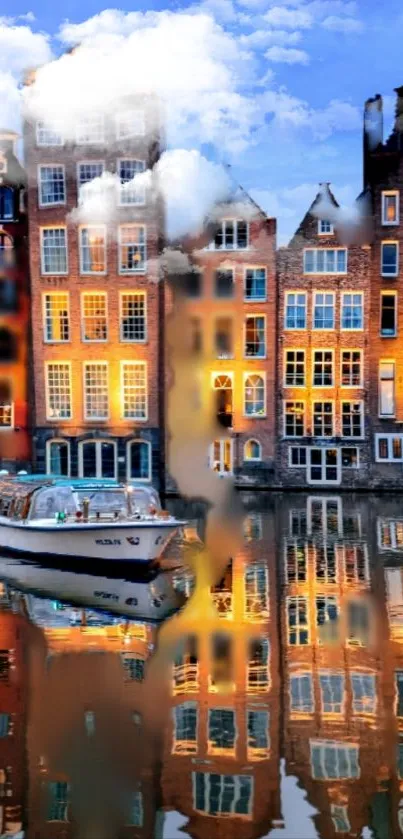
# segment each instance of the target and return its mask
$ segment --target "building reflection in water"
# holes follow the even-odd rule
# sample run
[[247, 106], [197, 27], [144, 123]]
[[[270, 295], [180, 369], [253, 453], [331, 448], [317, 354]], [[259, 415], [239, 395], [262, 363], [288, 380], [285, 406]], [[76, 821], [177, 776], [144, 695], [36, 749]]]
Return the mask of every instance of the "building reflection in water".
[[[293, 807], [279, 773], [282, 760], [286, 776], [295, 777], [312, 813], [311, 835], [329, 839], [371, 836], [381, 839], [403, 838], [403, 564], [399, 555], [403, 522], [398, 498], [362, 496], [245, 495], [244, 543], [210, 593], [219, 616], [210, 634], [195, 630], [182, 637], [170, 668], [169, 697], [148, 680], [148, 664], [158, 643], [158, 628], [150, 623], [71, 606], [25, 594], [4, 585], [0, 593], [0, 835], [24, 835], [29, 839], [168, 839], [173, 813], [182, 814], [183, 834], [199, 839], [257, 839], [271, 835], [287, 837], [287, 810]], [[150, 732], [148, 709], [161, 704], [165, 709], [161, 731]], [[192, 575], [178, 573], [174, 585], [189, 597], [192, 590]]]

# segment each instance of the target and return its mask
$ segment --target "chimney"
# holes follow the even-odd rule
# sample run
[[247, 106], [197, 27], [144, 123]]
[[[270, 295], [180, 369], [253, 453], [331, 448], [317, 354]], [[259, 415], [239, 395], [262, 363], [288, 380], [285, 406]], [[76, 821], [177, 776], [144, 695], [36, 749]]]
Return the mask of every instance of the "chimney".
[[395, 125], [394, 129], [396, 133], [401, 134], [403, 133], [403, 86], [401, 86], [394, 89], [397, 95], [395, 111]]
[[369, 169], [369, 160], [371, 153], [375, 151], [383, 142], [383, 102], [380, 94], [376, 94], [373, 98], [368, 99], [365, 103], [364, 112], [363, 158], [364, 188], [368, 185]]

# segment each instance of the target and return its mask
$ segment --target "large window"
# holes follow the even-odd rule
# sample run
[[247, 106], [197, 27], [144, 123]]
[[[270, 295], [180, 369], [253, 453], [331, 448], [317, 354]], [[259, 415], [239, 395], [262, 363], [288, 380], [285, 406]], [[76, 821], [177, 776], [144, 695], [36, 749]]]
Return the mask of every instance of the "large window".
[[70, 442], [63, 440], [52, 439], [47, 441], [46, 446], [46, 468], [47, 474], [62, 476], [70, 476]]
[[[90, 478], [109, 478], [116, 479], [117, 474], [117, 465], [116, 442], [105, 440], [86, 440], [79, 443], [78, 451], [79, 457], [79, 477]], [[144, 672], [144, 660], [142, 666]]]
[[333, 436], [334, 430], [334, 407], [333, 402], [319, 402], [315, 401], [313, 404], [313, 436], [318, 437], [329, 437]]
[[305, 292], [286, 292], [285, 309], [285, 329], [306, 329], [306, 309], [307, 297]]
[[197, 750], [198, 707], [196, 702], [188, 701], [174, 707], [173, 712], [174, 724], [172, 752], [176, 754], [195, 754]]
[[399, 270], [399, 247], [398, 242], [392, 242], [389, 241], [381, 243], [381, 272], [382, 276], [398, 276]]
[[0, 186], [0, 220], [10, 220], [14, 218], [14, 191], [11, 187], [5, 186]]
[[313, 712], [314, 708], [314, 702], [312, 680], [312, 675], [309, 673], [299, 673], [290, 675], [289, 683], [290, 701], [290, 708], [291, 714], [309, 714]]
[[384, 417], [394, 417], [395, 413], [395, 361], [381, 360], [379, 363], [379, 416]]
[[81, 274], [86, 274], [105, 273], [106, 269], [106, 230], [105, 226], [90, 226], [80, 228], [80, 270]]
[[306, 582], [307, 576], [307, 544], [292, 540], [285, 545], [285, 573], [287, 583], [302, 583]]
[[344, 675], [340, 673], [322, 672], [320, 674], [321, 706], [323, 714], [341, 714], [343, 710], [344, 702], [345, 680]]
[[120, 184], [119, 203], [123, 205], [143, 204], [145, 200], [145, 193], [144, 184], [140, 186], [138, 182], [136, 183], [136, 176], [145, 171], [145, 165], [144, 161], [133, 159], [123, 159], [118, 162]]
[[259, 374], [244, 374], [244, 415], [250, 417], [264, 417], [266, 413], [265, 379], [263, 375]]
[[395, 434], [375, 434], [375, 453], [377, 462], [401, 462], [403, 459], [403, 435]]
[[320, 545], [316, 545], [315, 550], [315, 577], [318, 582], [329, 585], [335, 584], [337, 580], [337, 572], [336, 557], [334, 545], [329, 542], [328, 544]]
[[397, 293], [394, 292], [382, 291], [380, 298], [380, 306], [381, 310], [380, 317], [380, 334], [384, 337], [393, 337], [397, 335], [397, 314], [398, 310], [397, 305]]
[[335, 295], [331, 292], [314, 292], [313, 328], [319, 330], [330, 330], [334, 329], [335, 323]]
[[303, 387], [305, 384], [305, 354], [304, 350], [285, 350], [285, 381], [284, 383], [285, 387]]
[[362, 387], [362, 354], [361, 350], [341, 350], [341, 383], [343, 387]]
[[337, 637], [337, 628], [333, 629], [337, 624], [339, 612], [339, 605], [336, 597], [332, 595], [321, 595], [316, 597], [316, 622], [318, 634], [318, 639], [319, 643], [326, 643], [329, 641], [334, 642]]
[[345, 274], [347, 270], [347, 249], [322, 249], [305, 249], [304, 254], [304, 274], [314, 273], [319, 274]]
[[0, 379], [0, 428], [12, 428], [14, 424], [14, 406], [12, 394], [12, 389], [10, 380], [6, 379]]
[[244, 351], [245, 357], [253, 357], [264, 358], [266, 355], [266, 323], [264, 315], [248, 315], [245, 320], [245, 346]]
[[324, 780], [358, 778], [360, 775], [358, 756], [359, 755], [358, 746], [338, 742], [329, 740], [325, 741], [320, 741], [310, 740], [312, 776], [315, 779]]
[[252, 639], [249, 644], [247, 672], [247, 692], [255, 694], [265, 693], [269, 689], [270, 683], [270, 648], [268, 638], [260, 638]]
[[42, 165], [38, 167], [39, 181], [39, 205], [42, 207], [64, 204], [66, 200], [65, 175], [65, 170], [63, 165], [50, 165], [48, 166]]
[[245, 268], [245, 289], [244, 296], [246, 301], [265, 301], [267, 292], [266, 291], [266, 268], [261, 267], [251, 268]]
[[371, 715], [375, 714], [376, 708], [376, 678], [375, 674], [358, 671], [351, 673], [351, 683], [353, 698], [353, 712], [359, 714], [367, 714]]
[[65, 227], [54, 228], [41, 228], [41, 269], [43, 274], [49, 274], [58, 275], [67, 273], [67, 232]]
[[208, 753], [212, 755], [221, 755], [230, 756], [235, 754], [236, 728], [234, 710], [229, 708], [214, 708], [209, 710], [208, 731]]
[[61, 781], [55, 782], [48, 782], [47, 785], [48, 800], [47, 815], [47, 821], [68, 822], [69, 818], [68, 814], [70, 795], [70, 786], [67, 782]]
[[46, 365], [46, 384], [47, 406], [47, 419], [51, 420], [72, 419], [71, 369], [70, 362], [51, 362]]
[[300, 646], [309, 644], [308, 602], [307, 599], [308, 598], [301, 596], [287, 598], [287, 613], [288, 635], [288, 644]]
[[219, 298], [233, 298], [235, 288], [234, 281], [234, 269], [221, 269], [216, 271], [214, 276], [215, 282], [215, 296]]
[[141, 342], [145, 341], [147, 337], [146, 328], [146, 292], [134, 292], [122, 292], [120, 296], [120, 340], [123, 342]]
[[360, 292], [346, 292], [342, 294], [341, 309], [341, 330], [361, 330], [363, 327], [363, 294]]
[[146, 362], [137, 362], [121, 362], [122, 411], [122, 415], [124, 419], [129, 419], [146, 420], [148, 412], [147, 409], [147, 369]]
[[347, 402], [342, 401], [342, 436], [352, 438], [361, 438], [363, 435], [363, 404], [361, 401]]
[[151, 481], [151, 442], [140, 440], [133, 440], [128, 442], [127, 447], [127, 478], [132, 480]]
[[[77, 164], [77, 184], [79, 194], [81, 189], [85, 184], [89, 184], [94, 180], [102, 176], [104, 169], [104, 161], [84, 161]], [[84, 194], [88, 196], [89, 187], [87, 187]]]
[[84, 415], [86, 420], [104, 420], [108, 418], [109, 410], [108, 381], [108, 362], [86, 362], [84, 365]]
[[121, 225], [119, 229], [119, 272], [122, 274], [127, 274], [144, 273], [146, 269], [146, 228], [142, 225], [128, 224], [130, 225]]
[[300, 402], [286, 401], [284, 407], [284, 435], [291, 438], [304, 436], [304, 413], [305, 409], [304, 402]]
[[269, 723], [269, 712], [264, 710], [247, 709], [247, 754], [248, 760], [254, 760], [261, 759], [268, 757], [270, 748]]
[[245, 571], [245, 618], [250, 621], [261, 621], [267, 618], [269, 613], [268, 590], [268, 571], [266, 563], [260, 562], [256, 562], [248, 565]]
[[143, 136], [145, 132], [145, 115], [143, 110], [138, 109], [136, 110], [132, 109], [126, 111], [118, 112], [115, 117], [116, 129], [116, 138], [119, 140], [123, 140], [138, 136]]
[[328, 387], [333, 385], [333, 350], [314, 350], [313, 355], [313, 386], [318, 387]]
[[70, 336], [69, 294], [65, 292], [52, 292], [44, 294], [43, 299], [44, 335], [44, 341], [48, 343], [57, 342], [69, 342]]
[[99, 292], [93, 293], [88, 292], [81, 294], [82, 332], [82, 340], [86, 342], [102, 342], [107, 340], [108, 334], [107, 301], [107, 297], [105, 293]]
[[399, 191], [382, 191], [382, 225], [397, 225], [399, 222]]
[[223, 250], [241, 250], [248, 248], [248, 239], [249, 233], [247, 221], [227, 219], [220, 222], [212, 245], [214, 249]]
[[36, 138], [38, 146], [62, 146], [64, 142], [59, 126], [56, 123], [50, 124], [43, 121], [37, 121], [36, 126]]
[[76, 128], [76, 140], [77, 144], [89, 145], [105, 143], [105, 135], [104, 118], [102, 114], [93, 113], [81, 118]]
[[253, 805], [253, 777], [249, 775], [237, 775], [200, 772], [192, 772], [193, 792], [193, 806], [195, 810], [213, 816], [228, 815], [245, 817], [252, 815]]

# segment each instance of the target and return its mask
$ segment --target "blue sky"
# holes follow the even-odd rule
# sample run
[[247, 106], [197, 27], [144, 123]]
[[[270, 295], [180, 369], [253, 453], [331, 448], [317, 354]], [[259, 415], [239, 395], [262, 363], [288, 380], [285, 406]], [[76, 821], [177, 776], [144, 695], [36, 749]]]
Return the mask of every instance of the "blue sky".
[[[199, 149], [208, 156], [231, 163], [234, 175], [268, 213], [278, 217], [279, 243], [286, 241], [293, 232], [314, 196], [318, 181], [330, 181], [341, 203], [350, 203], [361, 189], [362, 108], [366, 98], [378, 92], [385, 96], [385, 132], [390, 130], [394, 106], [393, 88], [403, 83], [403, 62], [400, 54], [403, 32], [403, 9], [399, 0], [390, 0], [386, 15], [374, 0], [355, 2], [344, 0], [205, 0], [169, 5], [151, 0], [143, 0], [142, 4], [124, 3], [110, 17], [119, 33], [128, 31], [127, 12], [177, 12], [178, 17], [189, 11], [194, 15], [209, 15], [226, 38], [223, 64], [229, 64], [228, 90], [244, 95], [246, 104], [258, 102], [259, 116], [255, 125], [255, 115], [250, 118], [249, 139], [239, 151], [215, 138], [200, 137]], [[5, 18], [0, 24], [0, 93], [1, 99], [1, 73], [7, 73], [7, 37], [15, 54], [15, 28], [21, 29], [22, 53], [26, 48], [26, 63], [31, 64], [44, 47], [32, 41], [32, 32], [56, 55], [63, 51], [66, 43], [83, 32], [81, 24], [92, 17], [92, 31], [96, 33], [102, 10], [117, 7], [100, 5], [94, 0], [71, 0], [61, 4], [33, 3], [28, 10], [26, 3], [3, 1], [2, 12]], [[185, 137], [183, 146], [194, 147], [198, 139]], [[69, 29], [60, 41], [60, 28], [68, 20]], [[13, 55], [14, 74], [18, 76], [19, 66]], [[172, 55], [175, 56], [175, 37], [171, 36]], [[214, 60], [221, 61], [217, 44]], [[232, 47], [238, 54], [231, 56]]]

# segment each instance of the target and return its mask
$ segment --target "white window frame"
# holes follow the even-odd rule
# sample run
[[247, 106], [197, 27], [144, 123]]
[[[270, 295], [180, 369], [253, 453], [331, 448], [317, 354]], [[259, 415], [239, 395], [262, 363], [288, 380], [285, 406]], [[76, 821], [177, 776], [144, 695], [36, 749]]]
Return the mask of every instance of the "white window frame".
[[[144, 483], [149, 483], [152, 479], [152, 445], [150, 441], [139, 438], [134, 438], [126, 442], [126, 476], [128, 481]], [[139, 443], [147, 445], [148, 451], [148, 473], [147, 477], [143, 478], [135, 478], [131, 477], [130, 472], [130, 452], [131, 446], [135, 443]]]
[[[147, 225], [141, 223], [139, 224], [135, 222], [128, 222], [119, 225], [118, 230], [118, 272], [120, 276], [128, 276], [145, 275], [147, 272]], [[125, 227], [143, 228], [144, 232], [144, 266], [140, 270], [130, 269], [122, 269], [122, 228], [127, 228]]]
[[[71, 328], [70, 305], [70, 292], [59, 290], [57, 291], [46, 291], [42, 292], [42, 304], [43, 326], [43, 341], [47, 344], [66, 344], [71, 342]], [[60, 296], [62, 295], [66, 297], [66, 309], [67, 313], [69, 337], [66, 339], [49, 339], [47, 336], [47, 317], [46, 298], [54, 296]]]
[[[85, 116], [80, 119], [78, 119], [75, 131], [75, 141], [77, 145], [83, 145], [88, 146], [101, 145], [105, 145], [105, 118], [102, 112], [98, 112], [89, 113], [87, 112]], [[82, 128], [82, 124], [86, 119], [90, 119], [92, 118], [98, 120], [102, 127], [102, 136], [94, 140], [83, 139], [84, 134], [79, 135]]]
[[[263, 265], [246, 265], [244, 268], [244, 302], [249, 303], [257, 303], [266, 302], [268, 297], [267, 282], [268, 279], [267, 274], [267, 267]], [[247, 297], [246, 292], [246, 276], [248, 271], [254, 271], [257, 270], [263, 270], [265, 274], [265, 294], [261, 296], [255, 297]]]
[[[145, 113], [143, 108], [130, 108], [128, 109], [119, 111], [115, 116], [115, 127], [116, 139], [123, 141], [130, 138], [144, 136], [146, 132], [145, 119]], [[122, 132], [121, 127], [121, 123], [125, 120], [130, 120], [130, 115], [134, 115], [133, 114], [141, 116], [141, 131]]]
[[[10, 424], [6, 425], [0, 424], [0, 433], [12, 430], [15, 425], [15, 404], [14, 400], [13, 387], [14, 383], [12, 378], [4, 376], [2, 379], [3, 382], [7, 382], [10, 388], [10, 394], [11, 398], [9, 403], [7, 403], [7, 407], [9, 405], [11, 409], [10, 414]], [[3, 407], [2, 404], [0, 407]]]
[[[288, 451], [288, 464], [289, 468], [306, 469], [307, 463], [307, 448], [304, 444], [303, 446], [289, 446]], [[299, 450], [302, 449], [305, 451], [305, 464], [292, 464], [292, 450]], [[298, 438], [293, 438], [296, 439]]]
[[[381, 194], [381, 206], [382, 222], [382, 226], [395, 226], [399, 225], [400, 211], [399, 202], [400, 204], [400, 194], [399, 190], [383, 190]], [[395, 202], [396, 210], [396, 219], [392, 221], [389, 221], [386, 216], [385, 209], [386, 211], [386, 198], [390, 197], [394, 196], [396, 200]]]
[[[364, 295], [362, 291], [352, 290], [344, 290], [341, 295], [340, 318], [340, 330], [343, 332], [362, 332], [364, 329]], [[360, 297], [361, 303], [360, 307], [361, 313], [361, 321], [362, 325], [359, 327], [352, 326], [350, 327], [343, 326], [343, 313], [345, 305], [345, 300], [347, 295], [355, 296]]]
[[[236, 756], [238, 738], [239, 734], [237, 720], [236, 708], [233, 706], [214, 706], [208, 708], [207, 731], [207, 754], [211, 756], [234, 757]], [[232, 712], [234, 725], [234, 741], [232, 747], [227, 749], [220, 747], [216, 747], [210, 744], [210, 728], [212, 713], [216, 711], [223, 711]]]
[[[78, 232], [79, 240], [79, 267], [81, 276], [105, 276], [107, 273], [107, 225], [103, 224], [85, 224], [79, 226]], [[83, 263], [83, 244], [82, 239], [83, 231], [86, 230], [90, 231], [92, 229], [103, 231], [103, 256], [104, 266], [103, 270], [99, 271], [84, 270]]]
[[[80, 315], [81, 337], [82, 342], [87, 344], [100, 343], [106, 343], [109, 339], [109, 325], [108, 302], [108, 292], [99, 291], [95, 290], [81, 292], [80, 299]], [[103, 298], [105, 302], [106, 338], [92, 338], [90, 339], [85, 337], [85, 299], [96, 295]]]
[[[249, 361], [250, 359], [265, 360], [267, 357], [267, 318], [264, 313], [256, 312], [251, 313], [245, 313], [243, 325], [243, 356], [244, 360]], [[246, 355], [246, 350], [247, 321], [251, 319], [255, 320], [258, 318], [263, 318], [264, 347], [264, 355]]]
[[[347, 585], [355, 585], [367, 586], [370, 579], [369, 571], [368, 548], [366, 544], [361, 542], [353, 543], [345, 542], [347, 543], [336, 544], [336, 550], [338, 561], [342, 564], [345, 581]], [[362, 551], [362, 554], [364, 559], [365, 579], [360, 579], [357, 572], [358, 564], [358, 550]], [[347, 574], [347, 552], [352, 552], [352, 556], [354, 561], [354, 579], [350, 579]]]
[[[364, 439], [365, 435], [365, 426], [364, 403], [362, 399], [352, 400], [353, 399], [348, 400], [342, 399], [340, 407], [340, 425], [341, 423], [340, 431], [340, 435], [343, 440], [360, 440]], [[352, 404], [360, 404], [360, 436], [344, 435], [343, 430], [343, 404]]]
[[[312, 508], [314, 503], [321, 507], [321, 512], [322, 526], [319, 530], [323, 536], [328, 536], [328, 508], [329, 503], [336, 504], [337, 510], [337, 531], [339, 535], [343, 535], [342, 500], [340, 496], [328, 496], [326, 497], [310, 495], [307, 500], [307, 513], [308, 535], [312, 536], [315, 532], [318, 533], [318, 528], [312, 526]], [[329, 535], [333, 535], [330, 529]]]
[[[349, 833], [351, 829], [351, 825], [350, 821], [348, 817], [348, 805], [343, 804], [339, 804], [336, 802], [330, 804], [330, 809], [331, 817], [333, 824], [335, 832], [340, 833]], [[342, 823], [342, 828], [339, 827], [340, 823]]]
[[[309, 597], [304, 594], [300, 594], [293, 596], [288, 596], [286, 599], [286, 613], [287, 635], [287, 647], [306, 647], [310, 645], [311, 641], [311, 632], [309, 606], [310, 606]], [[301, 599], [305, 604], [305, 612], [307, 620], [306, 624], [299, 624], [299, 622], [293, 627], [290, 626], [289, 619], [289, 606], [295, 602], [298, 604]], [[296, 632], [299, 641], [299, 637], [300, 630], [306, 632], [307, 636], [307, 640], [305, 644], [298, 643], [294, 644], [290, 643], [290, 632]]]
[[[331, 332], [335, 330], [336, 326], [336, 315], [335, 296], [335, 292], [328, 290], [314, 289], [312, 295], [313, 300], [312, 309], [312, 331], [317, 332]], [[315, 311], [317, 303], [317, 299], [318, 295], [324, 295], [328, 296], [332, 298], [333, 324], [331, 327], [323, 326], [315, 326]], [[326, 305], [322, 303], [322, 308], [326, 308]]]
[[114, 479], [117, 479], [118, 468], [117, 445], [117, 441], [109, 438], [86, 438], [88, 439], [82, 440], [78, 443], [78, 469], [79, 477], [83, 477], [83, 449], [86, 443], [91, 443], [95, 444], [96, 458], [96, 466], [97, 480], [102, 470], [102, 458], [101, 460], [102, 443], [107, 443], [113, 445], [115, 454], [114, 458], [115, 472]]
[[[120, 361], [120, 415], [122, 420], [129, 423], [134, 421], [137, 422], [144, 423], [148, 422], [149, 414], [149, 384], [148, 380], [149, 374], [149, 367], [146, 360], [124, 359]], [[134, 364], [143, 366], [145, 373], [145, 417], [125, 417], [124, 412], [124, 369], [125, 365], [131, 366]]]
[[79, 197], [81, 187], [92, 182], [92, 178], [91, 181], [85, 181], [82, 185], [80, 182], [80, 167], [85, 166], [90, 166], [101, 165], [102, 169], [101, 176], [105, 171], [105, 160], [100, 160], [85, 159], [77, 162], [76, 167], [76, 173], [77, 193]]
[[[83, 410], [84, 420], [87, 422], [107, 422], [110, 417], [110, 401], [109, 386], [110, 382], [109, 369], [109, 362], [101, 359], [92, 360], [83, 362], [82, 374], [83, 390]], [[103, 416], [96, 415], [90, 416], [87, 415], [87, 402], [86, 379], [86, 368], [94, 365], [98, 365], [106, 370], [106, 381], [107, 403], [107, 413]]]
[[46, 442], [46, 472], [49, 476], [51, 473], [51, 445], [55, 443], [61, 443], [67, 445], [68, 461], [68, 468], [66, 477], [70, 477], [71, 473], [71, 447], [70, 440], [65, 439], [57, 437], [51, 437]]
[[[224, 784], [220, 781], [220, 788], [218, 804], [218, 811], [213, 818], [224, 818], [251, 819], [253, 814], [254, 790], [254, 775], [238, 774], [229, 773], [234, 782], [234, 794], [231, 803], [231, 810], [227, 813], [222, 813], [220, 810], [224, 789]], [[192, 771], [192, 784], [193, 806], [194, 811], [210, 816], [212, 815], [209, 810], [210, 777], [215, 773], [206, 772], [200, 773], [205, 775], [204, 799], [205, 807], [201, 810], [198, 809], [196, 795], [196, 779], [197, 771]], [[246, 776], [250, 782], [250, 794], [248, 800], [248, 813], [236, 813], [235, 806], [239, 799], [241, 787], [239, 779]], [[224, 779], [228, 773], [218, 773], [219, 779]]]
[[[338, 275], [346, 275], [348, 271], [348, 249], [343, 247], [319, 248], [309, 247], [303, 249], [303, 275], [317, 275], [322, 276], [327, 275], [331, 276]], [[317, 263], [317, 252], [323, 252], [334, 251], [335, 253], [343, 251], [346, 255], [345, 262], [345, 270], [341, 271], [336, 270], [332, 271], [320, 270], [306, 271], [306, 261], [305, 257], [307, 252], [315, 252], [314, 262]], [[337, 255], [334, 260], [337, 262]], [[315, 264], [315, 268], [317, 268], [317, 264]]]
[[[243, 458], [244, 462], [262, 462], [262, 446], [259, 440], [252, 437], [245, 441], [243, 448]], [[259, 448], [259, 457], [246, 457], [246, 448], [249, 442], [257, 443]]]
[[[38, 205], [40, 209], [54, 208], [54, 207], [66, 205], [67, 197], [67, 191], [66, 176], [65, 165], [63, 164], [52, 162], [37, 165], [38, 196]], [[42, 176], [41, 174], [43, 169], [52, 168], [52, 167], [61, 169], [63, 174], [63, 181], [64, 199], [60, 201], [47, 202], [43, 203], [41, 198]]]
[[[376, 433], [375, 436], [375, 461], [379, 463], [393, 463], [395, 464], [403, 462], [403, 434], [395, 433]], [[388, 458], [379, 458], [379, 441], [382, 439], [387, 441], [388, 447]], [[402, 456], [398, 458], [393, 457], [393, 440], [396, 438], [400, 439], [402, 451]]]
[[[315, 710], [315, 700], [313, 678], [312, 670], [294, 670], [289, 673], [288, 690], [289, 698], [290, 718], [295, 719], [304, 718], [313, 714]], [[299, 679], [308, 679], [310, 683], [311, 702], [309, 707], [297, 708], [293, 706], [291, 684], [293, 680], [298, 680], [298, 692], [300, 700], [301, 698], [301, 691], [299, 685]]]
[[[350, 679], [352, 698], [352, 713], [361, 716], [375, 716], [377, 709], [377, 680], [375, 671], [354, 670], [350, 670]], [[366, 678], [372, 678], [374, 690], [373, 695], [373, 703], [371, 706], [370, 710], [356, 708], [354, 704], [355, 700], [353, 686], [353, 677], [356, 679], [360, 679], [361, 681]]]
[[[378, 362], [378, 417], [382, 419], [394, 419], [396, 415], [396, 360], [387, 358], [380, 358]], [[386, 379], [383, 381], [393, 381], [393, 413], [387, 414], [381, 412], [381, 364], [386, 364], [393, 365], [393, 379]]]
[[[271, 744], [270, 741], [270, 713], [268, 709], [260, 706], [261, 707], [248, 707], [246, 713], [246, 719], [247, 759], [252, 761], [261, 760], [269, 757]], [[265, 726], [266, 742], [266, 746], [260, 746], [255, 749], [249, 745], [249, 723], [250, 717], [254, 714], [264, 715], [266, 723]]]
[[[284, 350], [283, 362], [284, 376], [284, 388], [306, 388], [306, 349], [298, 347], [286, 347]], [[289, 352], [298, 353], [303, 353], [303, 367], [304, 365], [303, 380], [304, 378], [303, 384], [288, 384], [286, 379], [287, 375], [287, 355]], [[294, 364], [299, 363], [294, 360]], [[294, 375], [295, 377], [295, 370]]]
[[[323, 236], [329, 236], [334, 234], [334, 225], [327, 219], [323, 219], [319, 218], [318, 221], [318, 235]], [[323, 230], [322, 227], [323, 223], [329, 225], [329, 230]]]
[[[312, 422], [312, 437], [317, 439], [328, 440], [335, 436], [335, 400], [328, 398], [317, 398], [312, 400], [311, 412]], [[322, 433], [318, 435], [315, 431], [315, 404], [330, 404], [332, 407], [331, 415], [332, 419], [332, 423], [331, 434], [323, 434], [324, 421], [322, 418]], [[327, 416], [323, 410], [321, 414], [323, 418]], [[333, 448], [331, 445], [327, 448]]]
[[[319, 685], [321, 709], [321, 715], [324, 717], [331, 717], [334, 715], [340, 716], [345, 714], [345, 687], [346, 681], [344, 672], [337, 670], [319, 670], [319, 680], [318, 678]], [[329, 679], [329, 690], [330, 688], [330, 677], [338, 677], [341, 681], [341, 703], [336, 703], [333, 690], [330, 691], [332, 695], [332, 701], [333, 709], [329, 710], [325, 710], [324, 705], [324, 698], [322, 688], [321, 679]], [[333, 706], [340, 704], [340, 710], [335, 710]]]
[[54, 143], [44, 142], [40, 142], [39, 135], [41, 130], [45, 132], [47, 130], [57, 136], [58, 128], [54, 128], [49, 125], [47, 125], [45, 120], [37, 120], [35, 128], [36, 142], [37, 147], [63, 147], [65, 143], [63, 136], [61, 132], [59, 134], [60, 142]]
[[[314, 486], [336, 486], [340, 484], [341, 480], [341, 456], [339, 447], [328, 445], [326, 446], [311, 446], [307, 447], [307, 462], [306, 466], [307, 484]], [[320, 465], [322, 476], [326, 468], [326, 453], [328, 450], [332, 451], [336, 451], [337, 455], [335, 467], [337, 471], [337, 475], [335, 480], [327, 480], [326, 477], [321, 477], [319, 480], [311, 479], [311, 466], [312, 468], [311, 456], [312, 450], [321, 452], [321, 467]], [[327, 438], [319, 438], [322, 439], [329, 439]]]
[[[364, 355], [363, 350], [360, 348], [341, 347], [340, 352], [340, 388], [345, 390], [348, 389], [357, 389], [363, 387], [363, 377]], [[359, 353], [360, 357], [360, 380], [358, 384], [349, 384], [347, 385], [342, 383], [343, 359], [343, 353]], [[353, 362], [351, 359], [350, 363], [350, 367], [352, 367]]]
[[[73, 418], [74, 413], [73, 410], [73, 399], [72, 376], [72, 365], [70, 361], [53, 360], [53, 361], [45, 361], [45, 387], [46, 409], [46, 420], [50, 422], [63, 422], [61, 423], [70, 422]], [[69, 390], [70, 412], [70, 417], [54, 417], [50, 416], [49, 386], [48, 377], [48, 370], [50, 365], [62, 365], [68, 367], [69, 371]]]
[[[219, 475], [223, 477], [233, 475], [234, 461], [234, 442], [233, 438], [226, 438], [218, 438], [212, 442], [209, 448], [209, 455], [208, 460], [209, 464], [209, 468], [214, 469], [214, 465], [217, 461], [214, 457], [214, 447], [215, 443], [220, 443], [220, 455], [219, 464], [220, 468], [216, 470]], [[229, 447], [231, 469], [227, 472], [221, 468], [225, 461], [225, 447], [227, 444]]]
[[[306, 584], [308, 579], [308, 544], [297, 537], [294, 537], [285, 539], [284, 550], [284, 575], [287, 584]], [[301, 551], [304, 559], [304, 564], [298, 562], [298, 552]], [[295, 569], [295, 573], [290, 573], [290, 567]], [[298, 572], [303, 569], [303, 572], [299, 578]]]
[[138, 175], [146, 172], [146, 162], [144, 159], [128, 156], [118, 158], [117, 163], [118, 191], [118, 207], [143, 207], [146, 203], [146, 192], [145, 185], [143, 185], [140, 196], [140, 200], [126, 201], [122, 201], [122, 188], [125, 183], [130, 183], [130, 181], [122, 183], [120, 171], [122, 161], [129, 161], [138, 164], [142, 164], [143, 168], [135, 173], [132, 180]]
[[[398, 531], [403, 535], [403, 519], [394, 519], [379, 517], [377, 519], [377, 542], [379, 550], [383, 551], [403, 552], [403, 538], [397, 535]], [[399, 575], [400, 589], [402, 586], [401, 571], [400, 567], [397, 569], [387, 569], [387, 575], [388, 600], [390, 597], [390, 575], [396, 573]], [[389, 537], [389, 541], [386, 545], [383, 536], [384, 527], [388, 529]], [[403, 596], [401, 595], [400, 599], [403, 605]]]
[[[148, 297], [147, 292], [148, 291], [128, 288], [120, 290], [119, 295], [119, 342], [126, 344], [145, 344], [148, 340]], [[123, 333], [123, 297], [130, 295], [135, 297], [142, 298], [144, 302], [144, 339], [132, 339], [124, 338]]]
[[[398, 277], [399, 273], [399, 241], [390, 239], [392, 240], [384, 240], [381, 242], [380, 253], [380, 270], [381, 276], [388, 278], [393, 277]], [[385, 245], [396, 245], [396, 270], [393, 272], [383, 272], [383, 249]]]
[[[234, 246], [217, 248], [215, 245], [215, 236], [208, 248], [219, 252], [228, 252], [239, 251], [244, 252], [248, 250], [250, 246], [250, 223], [247, 219], [228, 217], [229, 218], [224, 218], [217, 221], [217, 226], [221, 225], [222, 230], [224, 231], [224, 225], [229, 222], [233, 223], [234, 227]], [[238, 248], [238, 222], [246, 224], [246, 229], [247, 235], [246, 239], [247, 243], [245, 248]]]
[[[285, 294], [284, 317], [284, 329], [290, 331], [306, 331], [307, 327], [308, 315], [308, 299], [306, 291], [300, 290], [288, 289]], [[305, 312], [304, 320], [305, 324], [304, 327], [293, 326], [293, 327], [287, 325], [287, 321], [288, 301], [290, 295], [300, 295], [304, 297], [304, 314]]]
[[[316, 389], [317, 388], [325, 390], [329, 388], [333, 388], [335, 384], [335, 366], [334, 349], [325, 347], [314, 347], [312, 350], [312, 359], [311, 363], [312, 375], [312, 388]], [[315, 366], [315, 355], [317, 352], [324, 353], [330, 353], [331, 359], [332, 381], [330, 385], [318, 384], [314, 384]], [[322, 367], [326, 363], [322, 360]]]
[[[63, 224], [59, 225], [45, 225], [40, 227], [40, 244], [41, 266], [41, 274], [44, 276], [68, 276], [69, 270], [68, 233], [67, 226]], [[66, 269], [67, 270], [58, 272], [52, 271], [45, 271], [44, 256], [44, 231], [51, 230], [64, 230], [65, 234]]]
[[[242, 404], [243, 410], [243, 417], [247, 419], [263, 419], [267, 418], [267, 389], [266, 372], [261, 370], [251, 370], [247, 372], [243, 372], [243, 400]], [[256, 413], [250, 414], [246, 413], [245, 409], [246, 401], [245, 394], [245, 390], [246, 380], [251, 376], [257, 376], [261, 377], [263, 381], [264, 391], [264, 408], [263, 413]]]
[[[303, 399], [284, 399], [283, 402], [283, 433], [284, 439], [295, 440], [299, 440], [306, 436], [306, 401]], [[303, 435], [288, 435], [286, 427], [286, 407], [287, 403], [298, 403], [302, 404], [303, 408]]]
[[[347, 779], [346, 780], [358, 779], [360, 776], [359, 749], [358, 743], [353, 743], [342, 741], [316, 739], [312, 738], [309, 740], [310, 748], [310, 755], [311, 775], [312, 779], [325, 782]], [[336, 750], [341, 750], [345, 752], [345, 762], [351, 766], [351, 761], [347, 759], [348, 753], [354, 751], [357, 753], [357, 775], [352, 774], [345, 776], [338, 775], [337, 778], [330, 778], [326, 775], [325, 770], [324, 753], [321, 762], [322, 764], [322, 771], [323, 777], [316, 778], [314, 774], [314, 767], [312, 757], [313, 747], [321, 749], [324, 752], [325, 748], [333, 748]]]

